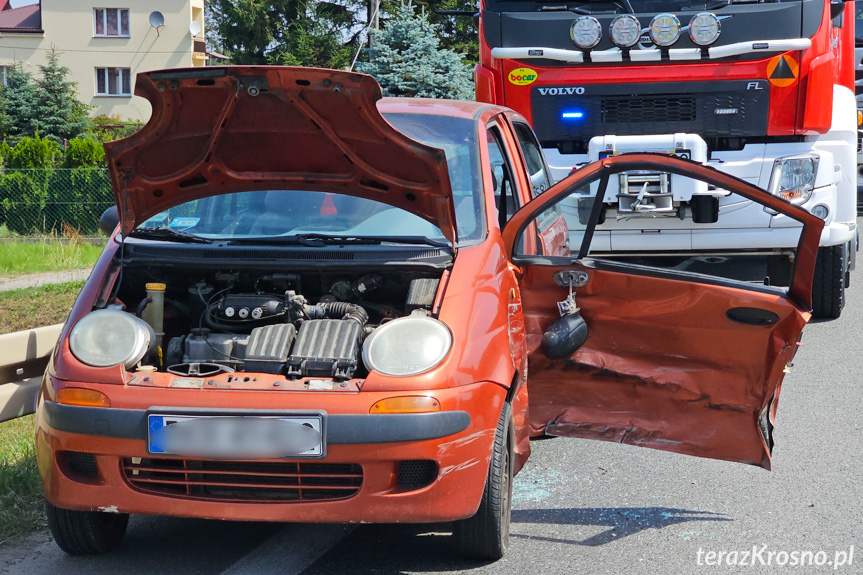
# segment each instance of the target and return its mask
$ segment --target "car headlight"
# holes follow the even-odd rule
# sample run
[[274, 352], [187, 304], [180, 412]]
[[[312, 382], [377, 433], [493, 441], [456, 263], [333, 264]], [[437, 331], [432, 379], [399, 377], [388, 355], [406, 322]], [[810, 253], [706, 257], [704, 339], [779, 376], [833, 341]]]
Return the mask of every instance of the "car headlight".
[[768, 189], [770, 193], [791, 203], [798, 205], [803, 204], [809, 200], [814, 189], [816, 175], [820, 157], [816, 155], [804, 155], [792, 157], [780, 158], [775, 160]]
[[97, 310], [88, 314], [76, 323], [70, 332], [69, 341], [70, 350], [77, 359], [88, 365], [96, 367], [107, 367], [122, 364], [128, 369], [140, 362], [150, 350], [155, 340], [152, 328], [142, 320], [131, 314], [118, 310]]
[[448, 328], [441, 322], [432, 318], [411, 316], [393, 320], [378, 327], [366, 340], [363, 346], [363, 359], [367, 368], [390, 376], [408, 376], [423, 373], [438, 365], [447, 355], [452, 345], [452, 336]]

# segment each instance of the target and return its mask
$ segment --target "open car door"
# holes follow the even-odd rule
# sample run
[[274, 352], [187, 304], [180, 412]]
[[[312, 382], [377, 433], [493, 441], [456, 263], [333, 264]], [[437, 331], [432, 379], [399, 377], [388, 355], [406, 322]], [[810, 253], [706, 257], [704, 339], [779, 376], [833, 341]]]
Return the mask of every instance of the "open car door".
[[[782, 378], [797, 349], [803, 327], [810, 318], [812, 277], [823, 222], [803, 209], [790, 204], [749, 183], [697, 163], [657, 154], [633, 154], [606, 158], [577, 171], [526, 205], [513, 216], [502, 234], [512, 261], [521, 271], [520, 287], [528, 339], [530, 418], [532, 434], [599, 439], [770, 468], [773, 428]], [[593, 232], [604, 211], [603, 200], [609, 182], [623, 181], [620, 174], [643, 174], [666, 174], [673, 178], [690, 178], [710, 192], [732, 193], [763, 205], [772, 215], [777, 244], [790, 233], [798, 237], [794, 268], [787, 289], [684, 271], [590, 258], [590, 246], [607, 241]], [[524, 253], [521, 240], [552, 207], [565, 214], [568, 229], [570, 256]], [[570, 290], [589, 334], [577, 349], [551, 355], [542, 340], [560, 343], [561, 317], [558, 302], [566, 301]], [[564, 326], [564, 331], [577, 323], [571, 319]]]

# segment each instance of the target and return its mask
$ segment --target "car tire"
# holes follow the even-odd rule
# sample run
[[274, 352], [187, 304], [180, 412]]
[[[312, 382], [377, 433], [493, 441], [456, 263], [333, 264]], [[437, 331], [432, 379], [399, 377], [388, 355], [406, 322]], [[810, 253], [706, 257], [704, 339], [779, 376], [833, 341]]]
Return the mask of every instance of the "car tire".
[[511, 512], [513, 468], [513, 444], [512, 409], [510, 404], [505, 403], [500, 416], [496, 431], [490, 465], [480, 505], [476, 515], [454, 523], [453, 538], [459, 553], [466, 557], [482, 560], [497, 560], [504, 556], [509, 543]]
[[88, 555], [105, 553], [115, 549], [120, 545], [125, 535], [129, 518], [129, 514], [70, 510], [58, 507], [46, 502], [46, 513], [49, 527], [53, 537], [58, 546], [65, 552], [72, 555]]
[[840, 245], [819, 248], [815, 269], [812, 294], [813, 316], [817, 318], [839, 318], [845, 303], [845, 283], [846, 267], [845, 246]]

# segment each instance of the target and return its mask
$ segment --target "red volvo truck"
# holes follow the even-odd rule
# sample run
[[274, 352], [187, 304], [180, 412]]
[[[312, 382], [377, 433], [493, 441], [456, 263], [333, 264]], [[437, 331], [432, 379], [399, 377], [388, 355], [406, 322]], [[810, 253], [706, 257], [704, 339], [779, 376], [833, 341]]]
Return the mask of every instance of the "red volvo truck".
[[[808, 210], [825, 221], [814, 284], [814, 315], [822, 317], [839, 317], [857, 252], [856, 199], [856, 154], [858, 119], [855, 100], [854, 3], [823, 0], [744, 1], [724, 0], [579, 0], [562, 2], [522, 0], [481, 0], [479, 16], [480, 62], [475, 69], [476, 99], [514, 108], [532, 122], [554, 176], [559, 180], [580, 166], [608, 155], [630, 152], [673, 153], [703, 163], [753, 183]], [[777, 286], [788, 281], [798, 235], [795, 222], [721, 189], [683, 189], [667, 174], [630, 174], [609, 186], [591, 250], [611, 258], [696, 258], [764, 270], [765, 280]]]

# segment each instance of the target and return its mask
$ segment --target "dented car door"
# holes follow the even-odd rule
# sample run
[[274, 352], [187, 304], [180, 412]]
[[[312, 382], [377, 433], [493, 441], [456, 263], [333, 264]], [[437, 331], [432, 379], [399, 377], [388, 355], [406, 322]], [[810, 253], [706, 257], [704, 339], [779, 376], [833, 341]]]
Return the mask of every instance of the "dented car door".
[[[810, 318], [811, 286], [822, 221], [748, 183], [699, 164], [662, 155], [634, 154], [607, 158], [583, 168], [543, 193], [514, 215], [503, 234], [508, 252], [522, 273], [520, 284], [528, 341], [530, 416], [532, 433], [605, 440], [770, 468], [777, 403], [784, 374], [798, 347], [802, 329]], [[595, 227], [600, 218], [602, 198], [610, 181], [629, 171], [642, 174], [660, 172], [706, 182], [705, 189], [727, 191], [763, 204], [785, 228], [800, 234], [792, 279], [787, 290], [688, 272], [591, 258], [589, 253]], [[569, 257], [519, 253], [519, 238], [542, 213], [557, 204], [579, 215], [569, 217]], [[578, 329], [589, 333], [581, 346], [559, 359], [551, 359], [542, 341], [562, 322], [558, 302], [568, 302], [567, 330], [584, 320]]]

